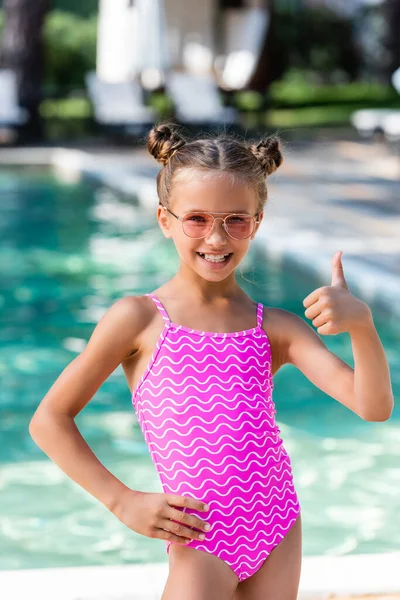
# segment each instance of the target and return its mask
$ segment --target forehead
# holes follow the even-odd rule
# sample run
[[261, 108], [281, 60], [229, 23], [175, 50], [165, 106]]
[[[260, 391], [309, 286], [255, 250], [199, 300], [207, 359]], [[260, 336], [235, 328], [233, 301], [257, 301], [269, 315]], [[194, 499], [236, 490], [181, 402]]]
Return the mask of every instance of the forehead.
[[200, 171], [192, 169], [183, 169], [175, 176], [170, 197], [170, 206], [174, 209], [181, 212], [195, 211], [224, 212], [243, 212], [254, 213], [257, 205], [257, 200], [255, 192], [248, 184], [231, 173], [223, 173], [216, 171]]

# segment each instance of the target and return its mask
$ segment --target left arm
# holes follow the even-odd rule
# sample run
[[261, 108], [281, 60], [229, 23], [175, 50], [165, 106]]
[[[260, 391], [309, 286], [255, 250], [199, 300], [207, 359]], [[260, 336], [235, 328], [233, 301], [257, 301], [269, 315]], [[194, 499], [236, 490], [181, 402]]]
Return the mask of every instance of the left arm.
[[281, 331], [284, 331], [287, 342], [286, 361], [297, 367], [313, 384], [367, 421], [384, 421], [390, 418], [394, 402], [391, 386], [389, 369], [383, 348], [373, 323], [369, 327], [361, 328], [350, 333], [354, 359], [354, 370], [339, 357], [330, 351], [320, 337], [305, 321], [295, 314], [286, 312], [283, 327], [283, 318]]
[[364, 414], [364, 420], [379, 421], [386, 420], [391, 416], [394, 402], [389, 368], [384, 349], [373, 322], [372, 313], [371, 320], [367, 322], [365, 327], [356, 328], [350, 332], [355, 366], [354, 371], [354, 390]]
[[332, 286], [324, 286], [315, 290], [304, 299], [303, 304], [306, 308], [305, 314], [321, 334], [330, 335], [346, 332], [350, 333], [354, 359], [354, 370], [327, 349], [325, 345], [311, 327], [294, 314], [290, 320], [292, 326], [288, 328], [287, 341], [288, 361], [294, 364], [313, 382], [324, 391], [341, 402], [366, 421], [384, 421], [390, 418], [394, 404], [389, 368], [384, 350], [375, 327], [371, 311], [367, 304], [351, 294], [345, 280], [340, 256], [336, 252], [332, 262]]

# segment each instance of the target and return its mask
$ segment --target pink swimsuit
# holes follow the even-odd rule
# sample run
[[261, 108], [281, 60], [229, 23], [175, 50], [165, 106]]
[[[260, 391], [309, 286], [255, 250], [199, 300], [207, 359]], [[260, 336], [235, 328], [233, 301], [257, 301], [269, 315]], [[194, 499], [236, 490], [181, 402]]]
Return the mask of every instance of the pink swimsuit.
[[[199, 331], [172, 323], [158, 298], [152, 294], [145, 294], [153, 299], [165, 323], [149, 363], [132, 396], [133, 406], [151, 456], [160, 478], [164, 493], [191, 497], [208, 504], [209, 512], [190, 510], [192, 514], [212, 525], [204, 540], [193, 539], [187, 546], [213, 554], [226, 562], [241, 581], [255, 573], [293, 525], [300, 512], [300, 504], [295, 490], [290, 459], [284, 447], [275, 419], [276, 410], [272, 397], [274, 384], [271, 372], [271, 348], [267, 335], [262, 327], [263, 305], [258, 303], [256, 327], [238, 332], [220, 333]], [[166, 541], [167, 553], [171, 543]]]

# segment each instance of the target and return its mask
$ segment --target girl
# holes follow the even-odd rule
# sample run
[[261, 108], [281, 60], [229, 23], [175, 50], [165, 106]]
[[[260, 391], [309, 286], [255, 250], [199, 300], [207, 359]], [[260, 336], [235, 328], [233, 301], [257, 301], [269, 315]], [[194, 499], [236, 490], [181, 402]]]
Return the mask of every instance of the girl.
[[[273, 136], [249, 145], [225, 134], [212, 138], [187, 141], [171, 126], [160, 124], [148, 133], [148, 150], [163, 166], [157, 177], [159, 203], [157, 218], [164, 236], [173, 239], [181, 261], [177, 275], [150, 294], [122, 298], [114, 303], [98, 323], [84, 351], [68, 365], [43, 399], [30, 424], [32, 438], [64, 472], [106, 506], [122, 522], [137, 533], [165, 541], [169, 560], [169, 573], [162, 600], [296, 600], [301, 568], [301, 510], [294, 484], [290, 459], [285, 449], [275, 419], [276, 410], [272, 396], [275, 374], [286, 362], [296, 365], [316, 386], [368, 421], [388, 420], [394, 405], [388, 365], [368, 306], [350, 293], [344, 278], [340, 252], [333, 257], [331, 284], [315, 290], [304, 301], [305, 315], [323, 336], [349, 331], [354, 354], [354, 370], [326, 348], [320, 337], [303, 319], [287, 311], [256, 304], [237, 284], [234, 272], [244, 258], [262, 220], [267, 197], [266, 178], [283, 163], [279, 140]], [[132, 396], [133, 406], [165, 493], [149, 493], [129, 489], [101, 464], [77, 430], [74, 419], [119, 364], [123, 367]]]

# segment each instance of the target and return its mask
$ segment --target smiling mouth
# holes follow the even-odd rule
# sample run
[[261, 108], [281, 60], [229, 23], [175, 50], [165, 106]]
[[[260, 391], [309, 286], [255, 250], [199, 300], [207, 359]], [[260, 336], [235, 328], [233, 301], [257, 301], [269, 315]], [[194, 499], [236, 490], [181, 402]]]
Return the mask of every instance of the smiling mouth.
[[[229, 253], [218, 255], [224, 257], [223, 259], [219, 258], [218, 259], [214, 258], [210, 258], [214, 255], [198, 252], [196, 253], [204, 260], [205, 260], [210, 263], [215, 264], [221, 264], [225, 263], [229, 260], [233, 253]], [[208, 256], [208, 258], [205, 257]]]

